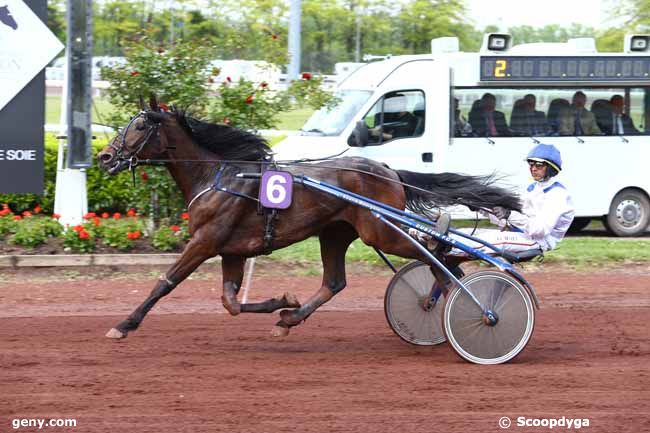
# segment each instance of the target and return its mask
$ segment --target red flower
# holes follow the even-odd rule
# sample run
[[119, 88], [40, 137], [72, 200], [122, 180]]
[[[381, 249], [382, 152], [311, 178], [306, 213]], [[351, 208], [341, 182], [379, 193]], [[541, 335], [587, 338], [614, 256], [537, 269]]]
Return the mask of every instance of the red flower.
[[7, 203], [3, 203], [2, 206], [4, 210], [9, 209], [9, 205]]
[[149, 176], [146, 172], [142, 172], [141, 175], [141, 177], [142, 181], [147, 182], [149, 180]]
[[12, 220], [17, 221], [21, 220], [22, 218], [21, 216], [17, 215], [15, 215], [12, 219]]
[[303, 72], [302, 75], [302, 79], [307, 80], [311, 80], [312, 78], [312, 74], [308, 72]]
[[7, 215], [11, 213], [11, 210], [7, 208], [5, 208], [1, 211], [0, 212], [0, 217]]
[[121, 218], [121, 214], [118, 212], [117, 212], [113, 214], [113, 219], [118, 220]]
[[164, 111], [169, 111], [169, 109], [168, 105], [163, 103], [159, 103], [159, 108]]
[[82, 229], [82, 230], [78, 232], [78, 234], [79, 238], [84, 240], [89, 239], [89, 233], [86, 231]]
[[230, 76], [227, 76], [226, 79], [227, 82], [232, 82], [232, 80]]
[[32, 215], [33, 214], [29, 211], [24, 211], [22, 214], [23, 216], [27, 218], [27, 217], [31, 217]]
[[136, 215], [136, 211], [132, 208], [127, 211], [127, 215], [128, 217], [132, 217]]
[[52, 216], [52, 218], [56, 220], [60, 219], [61, 215], [60, 217], [60, 214], [54, 213]]
[[141, 74], [137, 71], [133, 71], [131, 74], [132, 77], [136, 77], [140, 75]]
[[188, 212], [185, 212], [181, 214], [181, 218], [184, 220], [189, 220], [190, 216]]
[[90, 212], [83, 216], [84, 219], [89, 220], [96, 217], [96, 213], [92, 212]]
[[84, 229], [83, 224], [82, 226], [81, 224], [76, 226], [72, 229], [76, 232], [79, 233], [83, 231], [84, 231]]
[[171, 227], [170, 225], [170, 230], [174, 232], [179, 232], [181, 230], [179, 226], [177, 225], [172, 225]]
[[133, 232], [128, 232], [127, 234], [127, 238], [131, 240], [139, 239], [141, 237], [142, 233], [139, 231], [135, 231]]
[[42, 208], [38, 204], [34, 207], [33, 211], [34, 213], [39, 214], [42, 210]]
[[103, 212], [105, 213], [102, 213], [101, 217], [105, 219], [108, 218], [110, 217], [108, 216], [110, 216], [108, 212]]
[[99, 217], [95, 217], [94, 219], [93, 217], [93, 224], [98, 227], [101, 223], [101, 219]]
[[252, 104], [254, 100], [254, 99], [253, 95], [249, 95], [246, 99], [245, 102], [248, 104]]

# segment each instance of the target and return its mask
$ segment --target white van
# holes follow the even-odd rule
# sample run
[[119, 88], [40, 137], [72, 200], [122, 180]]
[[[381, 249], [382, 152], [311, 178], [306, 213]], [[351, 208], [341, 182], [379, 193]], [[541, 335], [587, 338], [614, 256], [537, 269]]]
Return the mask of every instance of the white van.
[[[564, 169], [558, 178], [571, 191], [576, 207], [575, 229], [585, 227], [592, 218], [602, 218], [612, 232], [623, 237], [643, 234], [650, 222], [650, 173], [646, 162], [650, 157], [650, 35], [626, 36], [624, 53], [598, 53], [592, 38], [573, 39], [565, 43], [512, 45], [508, 34], [487, 34], [480, 53], [459, 52], [457, 38], [440, 38], [432, 41], [432, 54], [394, 57], [362, 66], [339, 84], [336, 92], [339, 102], [334, 108], [319, 110], [306, 122], [299, 135], [289, 137], [274, 148], [279, 159], [321, 158], [345, 152], [345, 156], [362, 156], [384, 162], [393, 168], [424, 172], [455, 172], [479, 175], [498, 173], [511, 185], [527, 186], [531, 182], [527, 165], [522, 161], [530, 149], [540, 142], [556, 145], [562, 153]], [[559, 114], [570, 112], [568, 108], [577, 92], [583, 92], [595, 126], [587, 131], [576, 130]], [[627, 120], [624, 130], [614, 130], [610, 100], [615, 94], [623, 98]], [[495, 123], [486, 126], [481, 110], [485, 93], [496, 99]]]

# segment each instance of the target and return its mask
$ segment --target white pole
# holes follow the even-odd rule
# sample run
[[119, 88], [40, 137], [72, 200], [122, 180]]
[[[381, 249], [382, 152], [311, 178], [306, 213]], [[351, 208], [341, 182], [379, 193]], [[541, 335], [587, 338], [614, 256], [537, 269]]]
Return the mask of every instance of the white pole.
[[290, 59], [287, 72], [287, 81], [292, 81], [298, 79], [300, 73], [301, 55], [301, 0], [291, 0], [290, 5], [289, 42], [288, 48]]
[[245, 280], [243, 289], [243, 293], [241, 303], [246, 304], [248, 300], [249, 289], [252, 277], [256, 259], [253, 257], [247, 261], [247, 270], [245, 276]]

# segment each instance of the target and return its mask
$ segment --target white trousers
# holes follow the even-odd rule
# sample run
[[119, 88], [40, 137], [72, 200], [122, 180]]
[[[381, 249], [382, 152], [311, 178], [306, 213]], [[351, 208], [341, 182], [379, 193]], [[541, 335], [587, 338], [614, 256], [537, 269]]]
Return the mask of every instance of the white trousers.
[[[504, 250], [507, 252], [516, 254], [528, 250], [541, 247], [535, 241], [529, 238], [526, 234], [522, 232], [502, 231], [498, 229], [478, 229], [472, 234], [473, 229], [469, 228], [465, 228], [457, 230], [475, 237], [487, 241], [496, 247]], [[454, 234], [450, 234], [451, 237], [462, 243], [487, 254], [495, 254], [493, 250], [479, 243]], [[464, 256], [468, 254], [459, 249], [455, 248], [448, 254], [460, 256]]]

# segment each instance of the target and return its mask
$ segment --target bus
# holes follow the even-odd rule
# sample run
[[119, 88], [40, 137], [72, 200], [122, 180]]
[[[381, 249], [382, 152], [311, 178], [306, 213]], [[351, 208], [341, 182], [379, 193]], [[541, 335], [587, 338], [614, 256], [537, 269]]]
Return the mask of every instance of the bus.
[[[620, 236], [638, 236], [645, 232], [650, 222], [650, 171], [647, 165], [650, 155], [650, 35], [626, 35], [623, 53], [598, 53], [593, 38], [572, 39], [564, 43], [536, 43], [513, 46], [510, 34], [485, 34], [480, 52], [460, 52], [458, 39], [451, 37], [433, 39], [431, 54], [398, 56], [364, 64], [339, 84], [335, 93], [337, 103], [314, 112], [297, 135], [290, 136], [274, 147], [278, 159], [322, 158], [334, 155], [361, 156], [388, 164], [392, 168], [423, 172], [455, 172], [476, 175], [495, 174], [509, 185], [525, 188], [532, 180], [523, 158], [539, 142], [554, 145], [562, 152], [563, 169], [558, 178], [572, 194], [577, 215], [571, 230], [582, 230], [592, 219], [600, 219], [611, 233]], [[487, 128], [480, 115], [485, 99], [492, 99], [499, 122]], [[581, 100], [588, 113], [589, 126], [578, 126], [568, 118]], [[626, 122], [624, 129], [614, 116], [613, 105], [619, 105]], [[474, 216], [466, 209], [452, 216], [465, 218]]]

